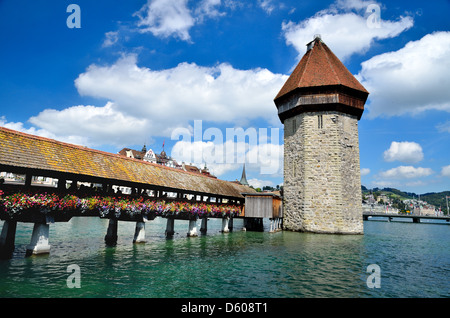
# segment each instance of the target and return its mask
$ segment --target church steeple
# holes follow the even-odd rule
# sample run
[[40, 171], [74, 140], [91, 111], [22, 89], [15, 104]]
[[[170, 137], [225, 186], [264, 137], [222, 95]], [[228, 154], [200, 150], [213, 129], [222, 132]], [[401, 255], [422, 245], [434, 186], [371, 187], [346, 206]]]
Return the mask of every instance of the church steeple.
[[244, 162], [242, 174], [240, 182], [243, 186], [244, 185], [248, 186], [249, 185], [246, 178], [245, 165], [245, 164]]

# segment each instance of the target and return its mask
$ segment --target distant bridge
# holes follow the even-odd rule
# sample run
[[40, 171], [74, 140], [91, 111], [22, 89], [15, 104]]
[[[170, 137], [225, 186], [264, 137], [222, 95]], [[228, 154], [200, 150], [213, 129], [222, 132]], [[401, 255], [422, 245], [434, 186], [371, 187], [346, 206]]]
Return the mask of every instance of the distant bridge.
[[440, 216], [422, 215], [400, 214], [378, 213], [368, 212], [364, 212], [363, 215], [363, 220], [367, 221], [372, 220], [377, 220], [372, 218], [373, 217], [380, 217], [385, 218], [389, 221], [393, 221], [393, 218], [401, 218], [412, 219], [413, 224], [414, 223], [421, 223], [422, 218], [423, 219], [436, 220], [442, 220], [447, 222], [442, 224], [450, 224], [450, 216]]

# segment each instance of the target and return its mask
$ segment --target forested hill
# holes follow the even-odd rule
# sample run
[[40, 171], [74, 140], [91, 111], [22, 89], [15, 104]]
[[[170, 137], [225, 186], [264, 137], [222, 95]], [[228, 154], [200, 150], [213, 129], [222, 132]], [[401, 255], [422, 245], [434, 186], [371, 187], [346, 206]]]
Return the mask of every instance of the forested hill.
[[[379, 189], [381, 188], [368, 189], [364, 186], [362, 186], [363, 193], [369, 193], [371, 192], [379, 195], [383, 193], [389, 196], [390, 195], [397, 197], [402, 200], [407, 199], [419, 199], [419, 194], [408, 192], [404, 192], [400, 190], [393, 188], [387, 188]], [[445, 197], [450, 195], [450, 191], [444, 191], [436, 193], [434, 192], [430, 193], [420, 194], [420, 200], [424, 201], [437, 207], [441, 206], [446, 208], [447, 205]], [[449, 199], [449, 205], [450, 203], [450, 198]]]

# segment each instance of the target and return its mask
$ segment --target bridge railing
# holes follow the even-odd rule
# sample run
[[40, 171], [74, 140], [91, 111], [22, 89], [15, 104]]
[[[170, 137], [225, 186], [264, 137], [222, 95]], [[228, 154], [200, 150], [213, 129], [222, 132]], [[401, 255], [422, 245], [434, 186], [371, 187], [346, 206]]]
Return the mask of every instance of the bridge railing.
[[379, 213], [364, 212], [363, 214], [363, 218], [365, 221], [372, 220], [376, 220], [370, 218], [374, 217], [381, 218], [386, 218], [390, 221], [391, 221], [395, 218], [404, 218], [411, 219], [415, 223], [420, 223], [421, 218], [422, 219], [435, 220], [439, 220], [446, 221], [448, 225], [449, 223], [450, 225], [450, 217], [449, 215], [443, 216], [423, 215], [413, 214], [404, 214], [396, 213], [398, 214]]

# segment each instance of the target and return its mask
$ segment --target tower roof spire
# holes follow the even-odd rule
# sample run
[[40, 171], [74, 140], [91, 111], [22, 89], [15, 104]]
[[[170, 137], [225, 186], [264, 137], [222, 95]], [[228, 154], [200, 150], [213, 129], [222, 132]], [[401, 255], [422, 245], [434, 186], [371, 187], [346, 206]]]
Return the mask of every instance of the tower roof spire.
[[240, 182], [243, 185], [247, 185], [247, 186], [249, 185], [246, 178], [245, 165], [245, 164], [244, 162], [242, 174]]
[[342, 85], [352, 89], [366, 93], [368, 92], [351, 73], [336, 56], [322, 40], [320, 36], [316, 36], [314, 40], [307, 44], [308, 49], [306, 53], [300, 61], [276, 97], [275, 100], [299, 88], [336, 85]]
[[[364, 110], [364, 105], [369, 93], [344, 65], [322, 40], [320, 36], [316, 35], [314, 39], [307, 44], [307, 51], [298, 64], [275, 98], [274, 101], [278, 108], [278, 112], [282, 122], [286, 116], [291, 116], [295, 107], [295, 112], [338, 109], [344, 112], [356, 115], [360, 118]], [[290, 106], [279, 107], [284, 104]]]

